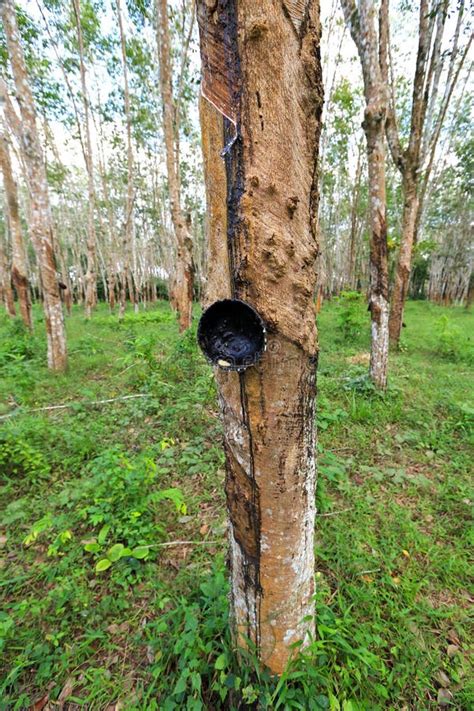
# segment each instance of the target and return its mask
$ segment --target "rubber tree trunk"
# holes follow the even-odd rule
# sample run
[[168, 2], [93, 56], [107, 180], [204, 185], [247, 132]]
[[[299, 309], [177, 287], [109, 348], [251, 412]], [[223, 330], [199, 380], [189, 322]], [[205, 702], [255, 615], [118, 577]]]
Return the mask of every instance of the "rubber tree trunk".
[[359, 227], [358, 212], [361, 186], [362, 164], [362, 151], [359, 144], [357, 159], [357, 163], [355, 179], [355, 185], [351, 208], [351, 221], [348, 262], [345, 288], [352, 289], [355, 287], [355, 270], [357, 246], [357, 239], [359, 231]]
[[4, 241], [4, 235], [0, 233], [0, 301], [3, 301], [6, 312], [10, 317], [15, 318], [16, 316], [16, 312], [13, 289], [12, 290], [10, 275]]
[[346, 24], [357, 47], [361, 64], [364, 84], [365, 106], [363, 126], [366, 139], [370, 198], [369, 204], [371, 234], [370, 249], [370, 276], [369, 307], [371, 314], [371, 352], [369, 372], [371, 379], [378, 389], [385, 390], [387, 383], [389, 340], [389, 302], [386, 205], [385, 166], [385, 126], [387, 110], [387, 87], [382, 79], [380, 51], [381, 43], [376, 28], [377, 6], [374, 0], [359, 0], [357, 6], [354, 0], [340, 0]]
[[372, 381], [379, 389], [384, 390], [387, 385], [388, 357], [389, 353], [389, 290], [387, 244], [386, 200], [385, 177], [384, 123], [376, 104], [374, 108], [369, 105], [365, 110], [364, 128], [367, 142], [368, 170], [370, 197], [371, 238], [370, 249], [370, 287], [369, 306], [371, 314], [371, 349], [369, 373]]
[[410, 279], [412, 253], [415, 236], [416, 220], [419, 204], [416, 185], [416, 179], [411, 179], [407, 171], [403, 177], [403, 187], [404, 203], [402, 221], [402, 236], [394, 280], [390, 313], [389, 322], [389, 331], [390, 341], [394, 344], [398, 344], [400, 339], [403, 317], [404, 306], [407, 298]]
[[26, 254], [23, 239], [20, 217], [17, 185], [13, 174], [8, 139], [0, 133], [0, 161], [4, 184], [8, 222], [12, 249], [12, 281], [17, 295], [21, 317], [26, 327], [31, 331], [33, 327], [31, 306], [30, 291], [28, 276]]
[[130, 261], [135, 249], [135, 236], [134, 217], [135, 197], [134, 174], [135, 175], [132, 129], [131, 103], [130, 99], [126, 45], [126, 39], [123, 25], [121, 4], [120, 0], [116, 0], [115, 3], [120, 35], [124, 91], [124, 106], [126, 122], [127, 152], [127, 190], [126, 213], [124, 224], [123, 249], [123, 267], [121, 277], [119, 315], [120, 319], [124, 316], [126, 305], [127, 283], [128, 285], [129, 297], [135, 308], [137, 304], [137, 298], [134, 280], [131, 272]]
[[317, 352], [314, 299], [317, 244], [317, 163], [323, 95], [319, 54], [320, 32], [318, 1], [277, 3], [270, 0], [221, 0], [213, 3], [198, 1], [203, 76], [201, 106], [201, 121], [208, 206], [209, 280], [205, 303], [229, 297], [245, 300], [256, 308], [268, 326], [268, 347], [259, 364], [242, 373], [216, 371], [224, 429], [226, 461], [226, 490], [230, 524], [230, 564], [233, 630], [239, 646], [250, 638], [262, 662], [279, 675], [291, 656], [290, 644], [307, 639], [314, 631], [314, 594], [315, 452], [314, 406]]
[[36, 126], [36, 115], [33, 96], [28, 81], [25, 62], [19, 34], [13, 0], [3, 0], [0, 4], [0, 11], [7, 41], [7, 47], [21, 112], [21, 149], [27, 172], [28, 185], [31, 198], [31, 221], [30, 232], [38, 263], [43, 295], [43, 305], [46, 325], [48, 366], [51, 370], [64, 371], [67, 365], [66, 335], [55, 262], [52, 222], [44, 157]]
[[73, 0], [73, 5], [76, 23], [77, 38], [79, 51], [79, 62], [84, 119], [84, 129], [85, 139], [84, 152], [88, 181], [88, 204], [87, 237], [86, 245], [87, 249], [86, 291], [85, 308], [86, 318], [90, 318], [97, 302], [97, 260], [96, 249], [97, 241], [95, 225], [96, 195], [94, 181], [94, 164], [90, 125], [90, 114], [86, 75], [86, 68], [84, 60], [84, 49], [80, 0]]
[[58, 247], [58, 255], [61, 274], [62, 290], [62, 299], [67, 311], [68, 315], [71, 315], [72, 311], [73, 294], [70, 276], [68, 270], [64, 253], [64, 249], [59, 242]]
[[171, 50], [167, 0], [156, 0], [157, 17], [158, 21], [157, 28], [160, 63], [160, 80], [163, 109], [163, 124], [165, 143], [167, 172], [171, 212], [176, 244], [176, 267], [173, 282], [170, 290], [172, 294], [170, 302], [176, 309], [178, 313], [180, 333], [190, 327], [192, 319], [192, 310], [194, 271], [192, 248], [192, 238], [191, 231], [181, 207], [181, 191], [179, 169], [179, 157], [176, 147], [175, 132], [179, 132], [179, 126], [174, 126], [175, 114], [172, 85]]
[[[402, 328], [404, 307], [408, 292], [411, 268], [412, 252], [416, 239], [437, 144], [449, 105], [463, 65], [472, 43], [472, 34], [461, 51], [458, 45], [464, 11], [464, 0], [456, 5], [457, 20], [451, 41], [450, 58], [447, 62], [443, 48], [443, 35], [448, 16], [453, 20], [453, 10], [447, 0], [432, 5], [426, 0], [420, 0], [419, 8], [418, 46], [414, 79], [408, 145], [402, 150], [397, 124], [393, 98], [390, 103], [386, 124], [386, 132], [394, 163], [401, 172], [404, 207], [403, 211], [401, 243], [393, 288], [389, 325], [390, 340], [393, 346], [398, 345]], [[389, 0], [381, 0], [381, 28], [382, 40], [381, 63], [385, 82], [389, 84]], [[443, 98], [438, 96], [440, 79], [447, 64]]]

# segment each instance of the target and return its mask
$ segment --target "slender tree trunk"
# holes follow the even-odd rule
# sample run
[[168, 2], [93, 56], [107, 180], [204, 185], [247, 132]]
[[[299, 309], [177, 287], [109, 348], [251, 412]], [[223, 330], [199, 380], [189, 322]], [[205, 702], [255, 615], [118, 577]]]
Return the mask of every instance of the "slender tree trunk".
[[123, 274], [121, 280], [119, 317], [123, 317], [126, 303], [127, 281], [129, 286], [129, 294], [132, 304], [136, 304], [135, 290], [130, 268], [130, 259], [134, 250], [134, 204], [135, 200], [134, 177], [134, 160], [132, 136], [132, 126], [126, 50], [126, 45], [120, 0], [116, 0], [116, 8], [120, 34], [124, 88], [124, 104], [126, 123], [127, 149], [127, 190], [126, 213], [124, 227], [123, 250]]
[[5, 309], [8, 315], [13, 318], [16, 318], [16, 313], [13, 289], [11, 285], [10, 271], [8, 263], [4, 240], [4, 235], [0, 233], [0, 301], [4, 302]]
[[64, 286], [66, 286], [66, 289], [63, 289], [63, 301], [66, 307], [68, 315], [71, 315], [72, 309], [72, 287], [70, 278], [64, 254], [64, 250], [61, 244], [58, 242], [58, 252], [61, 275], [61, 279]]
[[[472, 40], [472, 35], [466, 44], [456, 70], [459, 39], [464, 8], [464, 0], [459, 1], [457, 9], [458, 16], [454, 33], [444, 95], [437, 116], [435, 110], [442, 67], [442, 41], [449, 5], [448, 0], [441, 0], [438, 4], [430, 6], [429, 0], [420, 0], [417, 55], [413, 86], [409, 142], [406, 149], [402, 150], [398, 133], [395, 111], [393, 85], [386, 124], [387, 137], [394, 162], [401, 172], [404, 204], [403, 213], [401, 242], [393, 288], [389, 325], [390, 342], [398, 346], [402, 327], [404, 306], [408, 293], [413, 247], [415, 243], [428, 180], [430, 175], [437, 142], [452, 95]], [[384, 81], [389, 84], [388, 59], [390, 52], [389, 27], [389, 0], [381, 0], [381, 64]], [[429, 159], [424, 171], [422, 166], [429, 154]]]
[[108, 248], [109, 252], [106, 259], [107, 263], [107, 276], [108, 286], [107, 290], [109, 303], [110, 312], [114, 311], [116, 302], [115, 291], [117, 280], [117, 257], [116, 246], [118, 241], [117, 237], [115, 217], [110, 198], [103, 162], [99, 159], [99, 170], [101, 179], [103, 194], [103, 198], [107, 207], [107, 232], [109, 241]]
[[31, 331], [33, 327], [26, 255], [22, 232], [20, 217], [17, 185], [13, 173], [10, 156], [8, 139], [0, 133], [0, 163], [3, 176], [8, 220], [12, 249], [12, 281], [16, 291], [22, 320], [27, 328]]
[[355, 265], [358, 230], [358, 210], [361, 184], [362, 164], [362, 149], [360, 143], [358, 149], [354, 192], [351, 207], [351, 223], [349, 249], [349, 255], [346, 282], [347, 287], [351, 289], [354, 287]]
[[341, 0], [345, 20], [357, 47], [362, 67], [366, 105], [363, 126], [366, 139], [370, 198], [369, 207], [371, 226], [369, 307], [371, 314], [371, 343], [370, 376], [375, 385], [382, 390], [386, 389], [387, 382], [389, 339], [389, 293], [387, 243], [385, 168], [385, 126], [387, 106], [387, 92], [382, 77], [379, 61], [380, 39], [377, 34], [376, 25], [377, 12], [374, 0], [359, 0], [358, 7], [353, 0]]
[[88, 179], [88, 199], [87, 246], [86, 298], [85, 303], [86, 318], [90, 318], [97, 301], [97, 267], [96, 246], [95, 213], [96, 199], [94, 181], [94, 171], [89, 111], [89, 103], [86, 79], [86, 71], [84, 59], [84, 51], [81, 21], [81, 11], [80, 0], [73, 0], [79, 53], [79, 62], [84, 115], [84, 129], [85, 139], [84, 154]]
[[382, 390], [386, 388], [387, 380], [389, 341], [389, 295], [386, 208], [385, 174], [384, 122], [378, 106], [369, 105], [365, 111], [364, 127], [367, 143], [370, 198], [371, 233], [370, 258], [370, 287], [369, 306], [371, 314], [371, 343], [370, 376], [375, 385]]
[[318, 0], [310, 0], [304, 12], [301, 2], [278, 4], [270, 0], [220, 0], [212, 6], [204, 0], [197, 2], [203, 67], [201, 119], [208, 207], [209, 281], [205, 302], [231, 297], [245, 300], [257, 309], [268, 326], [268, 347], [259, 364], [241, 373], [216, 371], [224, 427], [227, 499], [230, 521], [230, 567], [233, 628], [237, 643], [244, 646], [250, 638], [264, 664], [275, 673], [282, 673], [291, 655], [290, 644], [314, 634], [314, 558], [313, 543], [315, 516], [314, 406], [317, 348], [314, 300], [317, 241], [317, 163], [322, 107], [322, 77], [319, 56], [320, 29]]
[[176, 147], [175, 132], [179, 132], [179, 126], [174, 126], [175, 114], [172, 86], [171, 53], [167, 0], [156, 0], [157, 27], [160, 63], [160, 80], [163, 108], [163, 117], [168, 184], [172, 219], [176, 242], [176, 266], [175, 275], [171, 289], [172, 297], [169, 302], [176, 305], [179, 317], [179, 327], [181, 332], [187, 329], [191, 325], [194, 273], [191, 233], [181, 206], [179, 167], [179, 157], [175, 151]]
[[110, 264], [109, 262], [108, 281], [108, 300], [110, 312], [113, 313], [115, 306], [115, 295], [116, 277], [115, 273], [110, 271]]
[[404, 306], [407, 298], [411, 269], [411, 260], [415, 234], [416, 218], [418, 210], [418, 199], [416, 181], [407, 169], [403, 178], [403, 191], [404, 201], [402, 221], [402, 236], [394, 281], [389, 322], [389, 329], [390, 341], [394, 344], [398, 344], [400, 339], [403, 317]]
[[64, 371], [67, 365], [66, 333], [57, 277], [54, 252], [52, 223], [47, 180], [42, 149], [37, 131], [34, 101], [28, 81], [24, 57], [17, 25], [15, 10], [12, 0], [4, 0], [0, 5], [10, 61], [20, 106], [22, 123], [21, 130], [21, 147], [27, 171], [29, 189], [31, 197], [31, 208], [32, 222], [30, 232], [38, 262], [42, 286], [48, 349], [48, 366], [51, 370]]
[[[430, 71], [435, 71], [437, 59], [432, 56], [431, 67], [429, 63], [430, 45], [436, 17], [429, 15], [428, 0], [421, 0], [419, 14], [418, 47], [413, 89], [409, 144], [405, 151], [401, 150], [395, 113], [394, 98], [389, 106], [386, 128], [387, 135], [393, 159], [402, 176], [403, 208], [401, 241], [392, 293], [392, 298], [389, 322], [389, 337], [392, 344], [397, 345], [400, 339], [405, 301], [407, 297], [411, 270], [412, 251], [415, 238], [416, 222], [419, 204], [418, 186], [421, 163], [421, 146], [429, 93], [429, 81]], [[389, 41], [389, 0], [383, 0], [381, 8], [381, 63], [383, 79], [389, 85], [388, 58], [390, 52]], [[428, 85], [426, 80], [428, 73]]]

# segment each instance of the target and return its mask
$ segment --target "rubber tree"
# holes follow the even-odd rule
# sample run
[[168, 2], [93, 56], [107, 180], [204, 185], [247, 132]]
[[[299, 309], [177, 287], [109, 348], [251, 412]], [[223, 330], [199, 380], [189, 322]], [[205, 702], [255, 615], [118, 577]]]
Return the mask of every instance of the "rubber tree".
[[0, 302], [3, 302], [7, 314], [12, 318], [16, 318], [16, 312], [13, 289], [12, 290], [10, 271], [6, 250], [5, 237], [5, 232], [0, 233]]
[[318, 348], [314, 306], [318, 192], [317, 165], [323, 95], [320, 59], [319, 0], [275, 3], [271, 0], [199, 0], [197, 5], [202, 65], [201, 119], [206, 188], [209, 249], [209, 274], [205, 305], [229, 297], [246, 301], [259, 312], [268, 329], [268, 347], [258, 364], [242, 372], [215, 371], [223, 420], [226, 461], [226, 491], [229, 516], [231, 598], [233, 629], [237, 645], [250, 640], [263, 664], [276, 674], [282, 673], [291, 654], [290, 645], [299, 640], [307, 640], [314, 631], [314, 600], [315, 447], [314, 404]]
[[457, 3], [457, 15], [443, 95], [439, 96], [444, 61], [443, 36], [448, 14], [453, 11], [448, 0], [419, 0], [418, 44], [414, 76], [408, 141], [404, 149], [400, 138], [395, 106], [395, 89], [393, 85], [393, 66], [389, 72], [391, 52], [390, 45], [389, 0], [381, 0], [381, 66], [384, 83], [391, 87], [386, 124], [386, 132], [392, 158], [401, 175], [403, 200], [402, 233], [392, 293], [389, 326], [390, 341], [394, 346], [399, 343], [403, 319], [403, 313], [409, 285], [413, 247], [416, 241], [418, 225], [438, 140], [453, 93], [472, 41], [472, 35], [461, 49], [459, 43], [464, 12], [464, 0]]
[[26, 252], [23, 237], [21, 224], [17, 184], [13, 172], [10, 154], [10, 144], [5, 134], [0, 131], [0, 163], [4, 184], [6, 208], [12, 251], [12, 281], [17, 295], [21, 317], [26, 327], [31, 331], [33, 327]]
[[[46, 328], [48, 366], [51, 370], [64, 371], [67, 365], [66, 332], [57, 276], [54, 249], [52, 220], [47, 179], [43, 152], [37, 128], [35, 104], [28, 78], [23, 50], [21, 43], [13, 0], [1, 0], [0, 5], [0, 13], [4, 26], [10, 63], [20, 110], [21, 119], [15, 119], [20, 147], [26, 170], [30, 200], [31, 225], [29, 225], [31, 238], [36, 254], [41, 281]], [[7, 120], [14, 112], [4, 81], [0, 79], [0, 98], [6, 109]], [[9, 125], [13, 131], [15, 126]]]
[[122, 9], [120, 0], [115, 0], [115, 5], [119, 28], [123, 75], [124, 97], [124, 107], [126, 122], [127, 159], [127, 189], [126, 212], [124, 223], [123, 240], [123, 270], [121, 281], [119, 315], [122, 319], [125, 311], [127, 284], [130, 298], [136, 311], [138, 307], [138, 300], [135, 288], [134, 278], [130, 264], [130, 257], [134, 263], [135, 250], [134, 214], [136, 196], [134, 183], [135, 165], [133, 147], [132, 122], [131, 100], [130, 96], [126, 46], [126, 40], [122, 16]]
[[87, 235], [86, 246], [87, 250], [86, 299], [85, 307], [86, 318], [90, 318], [97, 301], [97, 241], [95, 225], [96, 201], [96, 194], [94, 182], [94, 161], [91, 135], [90, 106], [87, 82], [84, 43], [82, 28], [81, 9], [80, 0], [73, 0], [73, 8], [76, 27], [80, 74], [83, 109], [83, 132], [84, 140], [83, 149], [88, 181], [88, 202]]
[[345, 20], [358, 51], [362, 69], [364, 87], [365, 105], [363, 127], [366, 139], [367, 151], [371, 232], [370, 251], [370, 278], [369, 309], [371, 313], [371, 342], [370, 375], [373, 382], [379, 389], [384, 390], [387, 384], [389, 341], [389, 296], [386, 203], [385, 158], [385, 126], [387, 111], [387, 89], [383, 79], [380, 61], [381, 41], [376, 22], [378, 13], [376, 0], [358, 0], [358, 4], [353, 0], [341, 0]]
[[181, 332], [190, 327], [192, 318], [194, 271], [192, 234], [181, 204], [181, 189], [178, 142], [179, 132], [179, 117], [173, 95], [170, 32], [167, 0], [155, 0], [157, 27], [157, 42], [159, 51], [161, 96], [163, 111], [163, 127], [165, 143], [167, 173], [171, 213], [176, 245], [176, 268], [170, 295], [170, 302], [177, 309], [179, 320], [179, 328]]

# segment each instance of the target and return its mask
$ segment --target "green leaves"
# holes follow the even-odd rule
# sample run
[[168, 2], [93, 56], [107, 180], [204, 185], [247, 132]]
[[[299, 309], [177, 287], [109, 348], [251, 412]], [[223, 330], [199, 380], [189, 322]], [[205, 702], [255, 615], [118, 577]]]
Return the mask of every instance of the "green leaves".
[[[121, 543], [117, 543], [110, 547], [107, 552], [107, 557], [100, 559], [97, 563], [95, 567], [96, 572], [102, 572], [108, 570], [112, 565], [125, 558], [137, 560], [144, 560], [148, 558], [150, 551], [150, 546], [137, 546], [133, 550]], [[99, 553], [102, 548], [98, 543], [88, 543], [83, 546], [85, 551], [93, 553]]]
[[131, 552], [131, 556], [139, 560], [142, 560], [147, 558], [149, 554], [149, 547], [145, 546], [141, 546], [134, 548]]
[[225, 653], [221, 653], [217, 658], [214, 666], [216, 670], [221, 670], [225, 669], [228, 663], [227, 659], [227, 655]]
[[179, 488], [170, 488], [165, 490], [157, 492], [154, 496], [154, 501], [159, 501], [167, 499], [173, 502], [177, 511], [182, 514], [186, 516], [187, 509], [182, 492]]
[[111, 562], [115, 562], [119, 560], [124, 554], [125, 549], [124, 545], [119, 543], [111, 547], [108, 552], [108, 557]]
[[87, 552], [96, 553], [100, 552], [101, 548], [101, 546], [97, 543], [89, 543], [84, 545], [84, 550]]
[[98, 561], [95, 568], [96, 572], [102, 572], [106, 570], [111, 567], [112, 563], [109, 559], [105, 558]]
[[103, 545], [111, 528], [111, 526], [107, 524], [101, 528], [101, 529], [98, 535], [98, 544]]

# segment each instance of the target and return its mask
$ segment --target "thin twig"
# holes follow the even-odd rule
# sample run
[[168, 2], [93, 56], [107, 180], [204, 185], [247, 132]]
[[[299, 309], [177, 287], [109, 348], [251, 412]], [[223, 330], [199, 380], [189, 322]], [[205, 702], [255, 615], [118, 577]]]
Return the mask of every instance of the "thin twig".
[[0, 416], [0, 420], [4, 420], [19, 414], [29, 414], [37, 412], [58, 410], [65, 409], [76, 406], [94, 406], [132, 399], [152, 397], [150, 393], [145, 393], [141, 394], [136, 394], [94, 401], [75, 401], [68, 403], [24, 410], [24, 411], [20, 408], [8, 414]]
[[351, 508], [342, 509], [342, 510], [333, 511], [325, 513], [318, 513], [315, 515], [322, 517], [327, 517], [337, 515], [353, 510], [352, 506]]
[[163, 543], [153, 544], [146, 546], [147, 548], [160, 547], [171, 547], [179, 545], [214, 545], [223, 543], [223, 539], [221, 540], [180, 540], [165, 542]]

